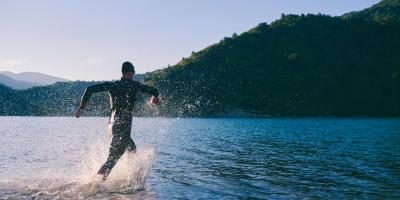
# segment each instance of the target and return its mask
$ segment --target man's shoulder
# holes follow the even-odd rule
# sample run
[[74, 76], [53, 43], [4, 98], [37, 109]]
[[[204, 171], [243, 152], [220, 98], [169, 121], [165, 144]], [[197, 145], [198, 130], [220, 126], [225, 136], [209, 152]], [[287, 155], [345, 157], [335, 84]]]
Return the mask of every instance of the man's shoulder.
[[130, 83], [136, 86], [140, 85], [142, 84], [138, 81], [133, 80], [129, 81], [132, 82]]
[[114, 81], [110, 81], [109, 83], [116, 86], [121, 85], [133, 87], [140, 87], [144, 84], [143, 83], [138, 81], [132, 80], [112, 80]]

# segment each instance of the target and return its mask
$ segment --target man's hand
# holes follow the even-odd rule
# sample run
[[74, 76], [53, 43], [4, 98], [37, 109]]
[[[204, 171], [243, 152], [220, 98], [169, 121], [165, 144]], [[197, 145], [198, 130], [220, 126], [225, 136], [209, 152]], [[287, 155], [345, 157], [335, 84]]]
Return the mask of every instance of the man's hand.
[[158, 97], [153, 96], [152, 95], [151, 102], [153, 105], [158, 105], [159, 104], [159, 100]]
[[76, 118], [79, 118], [81, 114], [82, 109], [79, 107], [76, 111], [74, 115]]

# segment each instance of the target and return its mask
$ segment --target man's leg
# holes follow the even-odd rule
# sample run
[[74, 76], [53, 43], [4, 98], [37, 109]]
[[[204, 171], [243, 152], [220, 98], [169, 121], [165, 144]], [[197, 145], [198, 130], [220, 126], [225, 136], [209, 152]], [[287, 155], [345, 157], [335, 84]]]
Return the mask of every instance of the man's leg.
[[123, 141], [123, 138], [122, 138], [118, 136], [113, 136], [113, 138], [110, 146], [109, 153], [107, 160], [100, 169], [99, 168], [98, 174], [102, 175], [102, 180], [105, 180], [110, 173], [112, 169], [115, 165], [116, 163], [121, 157], [125, 151], [127, 147], [126, 142]]
[[109, 154], [107, 160], [103, 165], [98, 172], [98, 174], [102, 175], [102, 179], [105, 180], [110, 173], [112, 169], [128, 147], [128, 146], [132, 146], [130, 141], [131, 139], [134, 146], [133, 140], [130, 138], [131, 124], [129, 123], [124, 123], [120, 122], [123, 124], [113, 124], [112, 131], [113, 136], [112, 141], [110, 145]]

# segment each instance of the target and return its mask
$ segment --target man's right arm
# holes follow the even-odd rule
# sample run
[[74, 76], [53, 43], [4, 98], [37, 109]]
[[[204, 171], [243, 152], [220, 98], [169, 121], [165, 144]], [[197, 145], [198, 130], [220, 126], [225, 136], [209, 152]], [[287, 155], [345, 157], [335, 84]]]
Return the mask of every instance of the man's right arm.
[[87, 87], [81, 99], [80, 104], [76, 112], [75, 113], [75, 117], [79, 118], [82, 110], [84, 109], [88, 101], [93, 93], [108, 91], [110, 89], [111, 85], [111, 83], [110, 82], [106, 82], [104, 83], [98, 84]]

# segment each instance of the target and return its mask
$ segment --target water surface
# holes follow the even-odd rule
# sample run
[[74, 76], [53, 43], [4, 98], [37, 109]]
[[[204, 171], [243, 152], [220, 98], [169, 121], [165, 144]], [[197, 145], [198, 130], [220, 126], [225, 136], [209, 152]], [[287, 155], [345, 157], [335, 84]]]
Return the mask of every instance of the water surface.
[[138, 147], [138, 153], [134, 155], [125, 155], [117, 165], [104, 185], [95, 191], [87, 192], [82, 186], [88, 182], [106, 158], [111, 136], [106, 132], [107, 118], [12, 117], [0, 117], [0, 198], [25, 199], [78, 199], [82, 198], [93, 199], [238, 199], [248, 198], [259, 199], [327, 199], [350, 198], [375, 199], [400, 199], [400, 119], [188, 119], [134, 118], [132, 136]]

